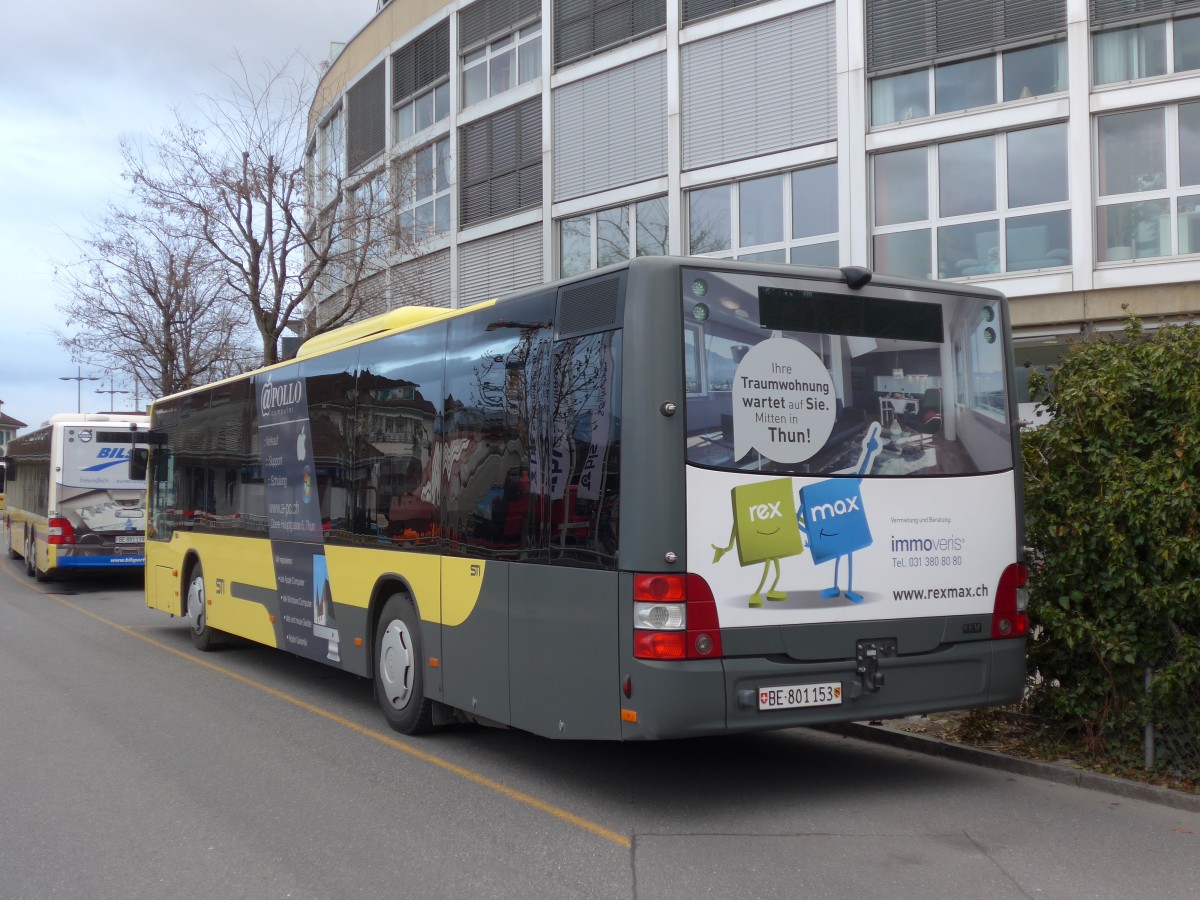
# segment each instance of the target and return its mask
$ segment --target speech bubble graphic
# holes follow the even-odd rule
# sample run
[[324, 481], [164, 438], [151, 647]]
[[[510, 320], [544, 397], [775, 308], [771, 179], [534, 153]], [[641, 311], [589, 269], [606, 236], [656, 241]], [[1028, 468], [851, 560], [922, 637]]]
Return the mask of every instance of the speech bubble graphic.
[[823, 447], [832, 431], [836, 414], [836, 397], [831, 377], [818, 356], [805, 345], [791, 339], [773, 338], [757, 344], [749, 350], [737, 368], [732, 391], [735, 458], [740, 459], [755, 448], [767, 459], [784, 464], [799, 463], [811, 458]]

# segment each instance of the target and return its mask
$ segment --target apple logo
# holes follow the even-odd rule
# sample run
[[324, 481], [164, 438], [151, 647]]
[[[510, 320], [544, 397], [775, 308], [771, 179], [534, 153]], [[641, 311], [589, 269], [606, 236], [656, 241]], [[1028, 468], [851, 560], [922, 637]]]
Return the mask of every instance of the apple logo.
[[303, 462], [306, 457], [306, 433], [303, 427], [297, 437], [296, 454], [297, 460]]

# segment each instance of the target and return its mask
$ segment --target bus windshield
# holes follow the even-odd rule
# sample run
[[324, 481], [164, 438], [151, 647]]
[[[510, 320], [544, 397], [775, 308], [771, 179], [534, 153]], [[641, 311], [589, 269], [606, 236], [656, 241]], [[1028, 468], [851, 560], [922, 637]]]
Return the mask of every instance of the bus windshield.
[[839, 286], [803, 279], [695, 269], [683, 270], [683, 330], [688, 462], [707, 468], [784, 474], [906, 476], [955, 475], [1002, 471], [1013, 466], [1000, 304], [985, 297], [924, 293], [916, 300], [897, 289], [873, 289], [867, 297]]

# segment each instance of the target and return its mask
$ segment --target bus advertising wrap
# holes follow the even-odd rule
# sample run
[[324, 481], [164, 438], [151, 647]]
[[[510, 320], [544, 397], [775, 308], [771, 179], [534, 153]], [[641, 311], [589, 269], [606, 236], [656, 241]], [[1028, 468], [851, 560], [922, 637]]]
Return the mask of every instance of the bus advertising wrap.
[[280, 610], [279, 632], [285, 647], [298, 655], [340, 666], [339, 641], [325, 556], [319, 501], [316, 495], [313, 447], [304, 380], [297, 365], [264, 374], [255, 379], [260, 446], [271, 548]]
[[689, 515], [689, 568], [706, 578], [716, 599], [721, 628], [731, 627], [990, 613], [1001, 574], [1014, 557], [1016, 525], [1011, 505], [1001, 502], [1015, 490], [1012, 471], [976, 477], [969, 493], [961, 479], [925, 479], [916, 493], [911, 482], [897, 479], [758, 477], [692, 468], [687, 476], [688, 510], [706, 510], [706, 515]]

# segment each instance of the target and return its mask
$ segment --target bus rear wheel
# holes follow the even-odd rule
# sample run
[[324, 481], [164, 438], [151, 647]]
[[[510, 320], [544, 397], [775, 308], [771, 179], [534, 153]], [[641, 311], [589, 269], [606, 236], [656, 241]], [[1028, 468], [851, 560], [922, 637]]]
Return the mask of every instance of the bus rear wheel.
[[432, 731], [432, 701], [425, 696], [423, 660], [421, 651], [420, 626], [413, 603], [406, 595], [397, 592], [385, 602], [376, 630], [374, 678], [376, 694], [385, 718], [392, 728], [404, 734], [414, 735]]
[[197, 561], [193, 564], [188, 575], [185, 604], [185, 615], [189, 622], [191, 639], [194, 646], [201, 651], [211, 650], [218, 642], [217, 634], [207, 623], [203, 572], [201, 564]]
[[36, 544], [32, 535], [26, 535], [24, 557], [25, 569], [27, 576], [34, 577], [35, 573], [35, 560]]

